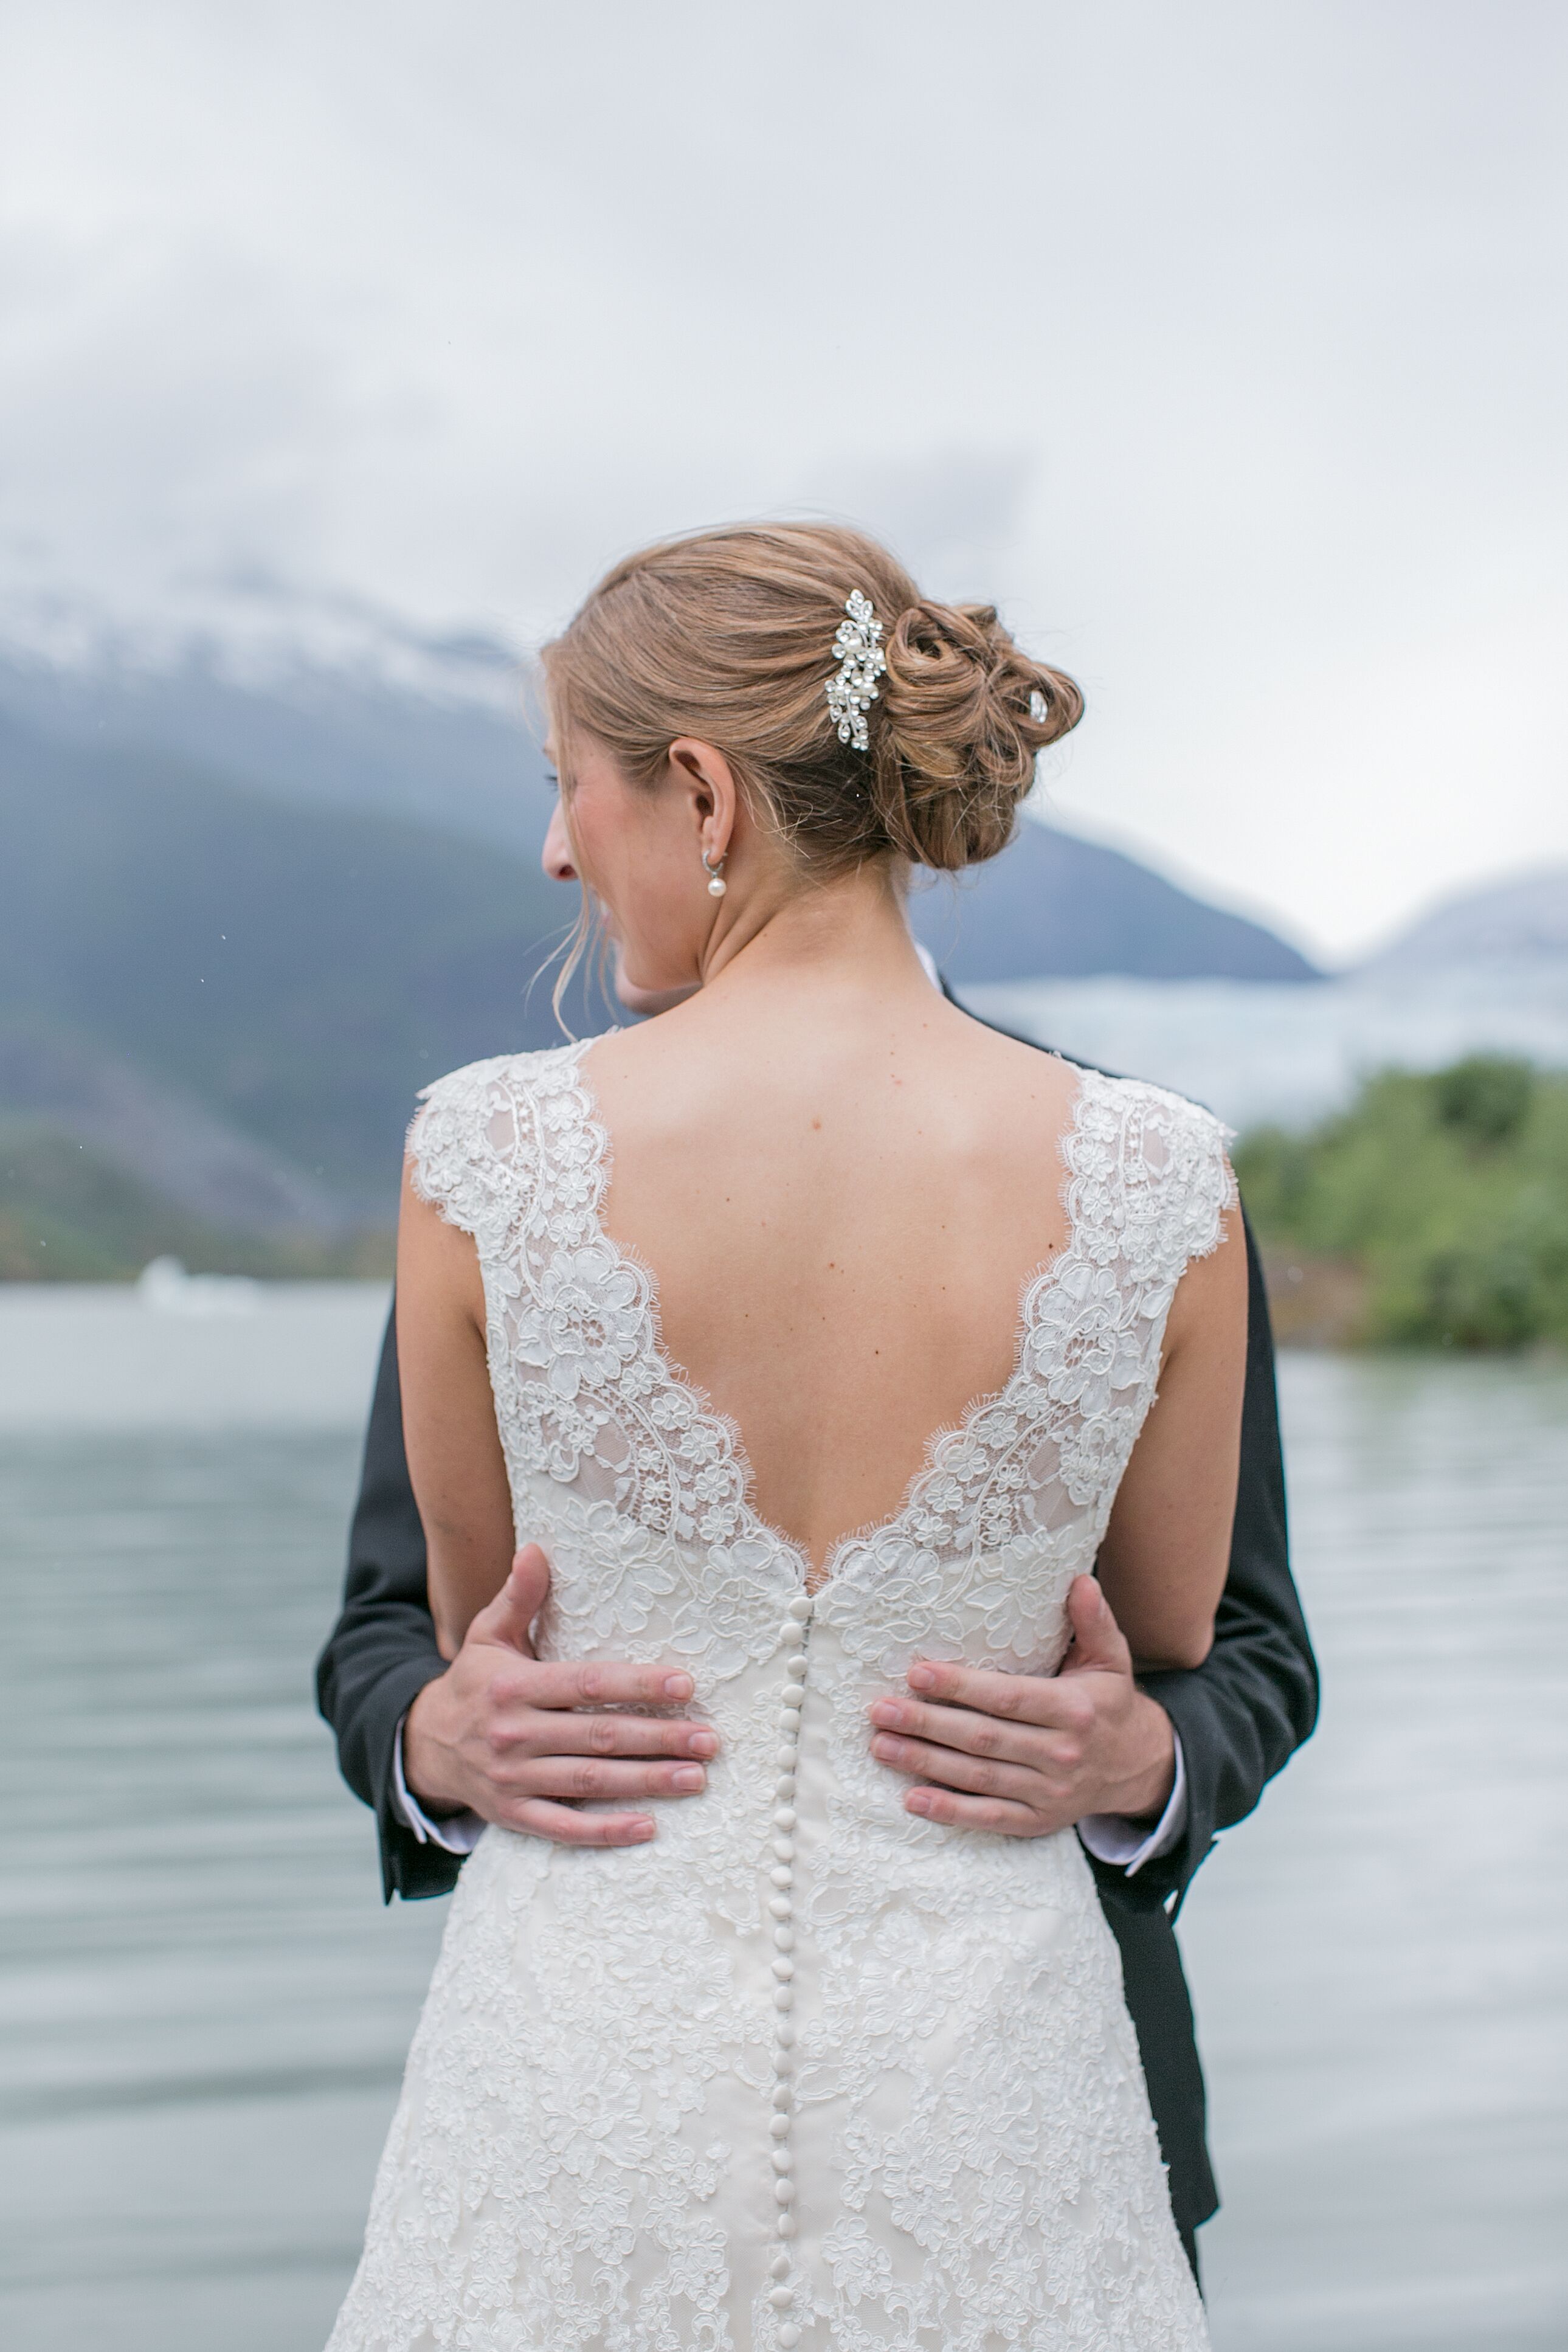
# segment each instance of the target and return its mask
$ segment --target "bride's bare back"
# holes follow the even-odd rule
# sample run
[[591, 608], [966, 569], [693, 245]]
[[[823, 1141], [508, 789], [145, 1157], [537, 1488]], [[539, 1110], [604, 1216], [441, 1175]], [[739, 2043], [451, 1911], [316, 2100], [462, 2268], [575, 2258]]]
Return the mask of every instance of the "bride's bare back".
[[1015, 1367], [1019, 1297], [1029, 1276], [1056, 1255], [1066, 1237], [1060, 1139], [1071, 1117], [1078, 1075], [1070, 1066], [985, 1029], [942, 999], [912, 959], [901, 983], [860, 1001], [825, 971], [822, 985], [702, 999], [643, 1029], [600, 1041], [583, 1066], [614, 1148], [605, 1226], [654, 1276], [666, 1352], [737, 1426], [755, 1482], [755, 1506], [821, 1569], [841, 1537], [894, 1512], [934, 1434], [959, 1420], [973, 1399], [1002, 1389]]

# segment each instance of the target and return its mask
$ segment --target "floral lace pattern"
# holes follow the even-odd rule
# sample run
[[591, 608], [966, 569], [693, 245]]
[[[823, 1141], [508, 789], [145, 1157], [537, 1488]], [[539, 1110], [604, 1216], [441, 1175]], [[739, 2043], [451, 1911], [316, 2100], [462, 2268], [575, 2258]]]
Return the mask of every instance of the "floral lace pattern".
[[[1069, 1243], [1025, 1288], [1012, 1378], [935, 1441], [896, 1513], [837, 1546], [813, 1604], [808, 1672], [780, 1717], [780, 1668], [808, 1566], [798, 1548], [756, 1515], [738, 1434], [663, 1355], [650, 1278], [602, 1229], [609, 1150], [573, 1047], [476, 1064], [430, 1088], [412, 1138], [418, 1189], [476, 1240], [486, 1291], [489, 1366], [519, 1536], [543, 1542], [553, 1567], [541, 1655], [668, 1656], [687, 1662], [724, 1746], [702, 1799], [664, 1810], [653, 1844], [612, 1853], [570, 1852], [491, 1830], [464, 1873], [379, 2178], [363, 2260], [332, 2339], [332, 2352], [1088, 2352], [1203, 2347], [1203, 2318], [1174, 2231], [1113, 1948], [1074, 1837], [1027, 1843], [943, 1829], [904, 1811], [894, 1780], [870, 1757], [863, 1706], [919, 1653], [1016, 1671], [1050, 1672], [1064, 1648], [1066, 1589], [1092, 1561], [1157, 1378], [1166, 1317], [1185, 1265], [1217, 1245], [1232, 1189], [1218, 1123], [1162, 1090], [1084, 1073], [1062, 1154]], [[788, 2115], [799, 2197], [779, 2212], [779, 2007], [789, 2009]], [[778, 1795], [788, 1787], [789, 1858], [780, 1876]]]

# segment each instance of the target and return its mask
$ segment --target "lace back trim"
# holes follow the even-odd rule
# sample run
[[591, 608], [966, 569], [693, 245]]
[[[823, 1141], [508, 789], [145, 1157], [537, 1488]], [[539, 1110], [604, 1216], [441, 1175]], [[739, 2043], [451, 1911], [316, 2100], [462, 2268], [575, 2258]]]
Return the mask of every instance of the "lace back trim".
[[[477, 1063], [429, 1087], [409, 1138], [416, 1192], [476, 1239], [485, 1279], [498, 1414], [510, 1459], [570, 1483], [614, 1424], [617, 1505], [653, 1536], [708, 1545], [750, 1541], [787, 1556], [801, 1582], [812, 1581], [807, 1555], [792, 1538], [760, 1517], [740, 1429], [664, 1351], [653, 1274], [603, 1227], [612, 1145], [580, 1067], [586, 1041], [548, 1052]], [[1237, 1192], [1223, 1150], [1228, 1132], [1209, 1114], [1162, 1089], [1084, 1070], [1059, 1148], [1069, 1234], [1061, 1251], [1022, 1286], [1014, 1370], [1002, 1389], [977, 1398], [956, 1423], [935, 1432], [896, 1510], [838, 1540], [816, 1581], [821, 1590], [850, 1558], [917, 1540], [943, 1551], [1008, 1542], [1019, 1532], [1026, 1486], [1017, 1465], [1045, 1433], [1056, 1440], [1058, 1475], [1074, 1504], [1106, 1508], [1154, 1391], [1165, 1318], [1186, 1265], [1217, 1247]]]

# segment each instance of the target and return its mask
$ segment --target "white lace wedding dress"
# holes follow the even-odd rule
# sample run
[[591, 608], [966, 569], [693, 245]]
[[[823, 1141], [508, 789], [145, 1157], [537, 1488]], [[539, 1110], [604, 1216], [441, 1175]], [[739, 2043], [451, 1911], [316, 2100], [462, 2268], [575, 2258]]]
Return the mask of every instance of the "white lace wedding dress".
[[1188, 2352], [1208, 2339], [1175, 2230], [1113, 1945], [1074, 1834], [1031, 1842], [942, 1828], [904, 1811], [901, 1780], [870, 1757], [865, 1706], [920, 1654], [1048, 1674], [1062, 1654], [1066, 1589], [1093, 1560], [1121, 1475], [1154, 1392], [1165, 1319], [1183, 1266], [1216, 1245], [1230, 1186], [1217, 1122], [1157, 1088], [1085, 1074], [1063, 1149], [1070, 1241], [1026, 1288], [1014, 1375], [938, 1440], [894, 1517], [840, 1544], [812, 1600], [800, 1551], [754, 1513], [738, 1436], [663, 1354], [648, 1276], [602, 1231], [607, 1149], [574, 1047], [478, 1063], [432, 1087], [413, 1134], [420, 1189], [476, 1242], [487, 1301], [489, 1364], [520, 1538], [541, 1541], [553, 1569], [541, 1655], [681, 1661], [724, 1744], [703, 1796], [660, 1808], [657, 1839], [634, 1849], [580, 1852], [490, 1828], [462, 1874], [375, 2189], [365, 2249], [329, 2352]]

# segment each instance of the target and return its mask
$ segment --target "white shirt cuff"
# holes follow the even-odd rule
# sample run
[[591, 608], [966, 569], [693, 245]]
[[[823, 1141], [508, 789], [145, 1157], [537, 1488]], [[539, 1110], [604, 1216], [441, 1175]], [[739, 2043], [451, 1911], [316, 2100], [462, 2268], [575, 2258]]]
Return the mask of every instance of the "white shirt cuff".
[[1076, 1824], [1081, 1840], [1089, 1853], [1105, 1864], [1121, 1866], [1129, 1879], [1149, 1862], [1170, 1851], [1179, 1841], [1186, 1827], [1187, 1798], [1184, 1757], [1179, 1735], [1174, 1735], [1175, 1771], [1171, 1796], [1155, 1829], [1145, 1832], [1139, 1822], [1116, 1814], [1086, 1815]]
[[427, 1816], [412, 1795], [406, 1782], [403, 1759], [403, 1739], [407, 1716], [399, 1720], [395, 1735], [392, 1765], [393, 1790], [397, 1806], [411, 1831], [421, 1843], [433, 1843], [455, 1854], [466, 1855], [474, 1850], [486, 1824], [476, 1812], [465, 1811], [437, 1822]]

